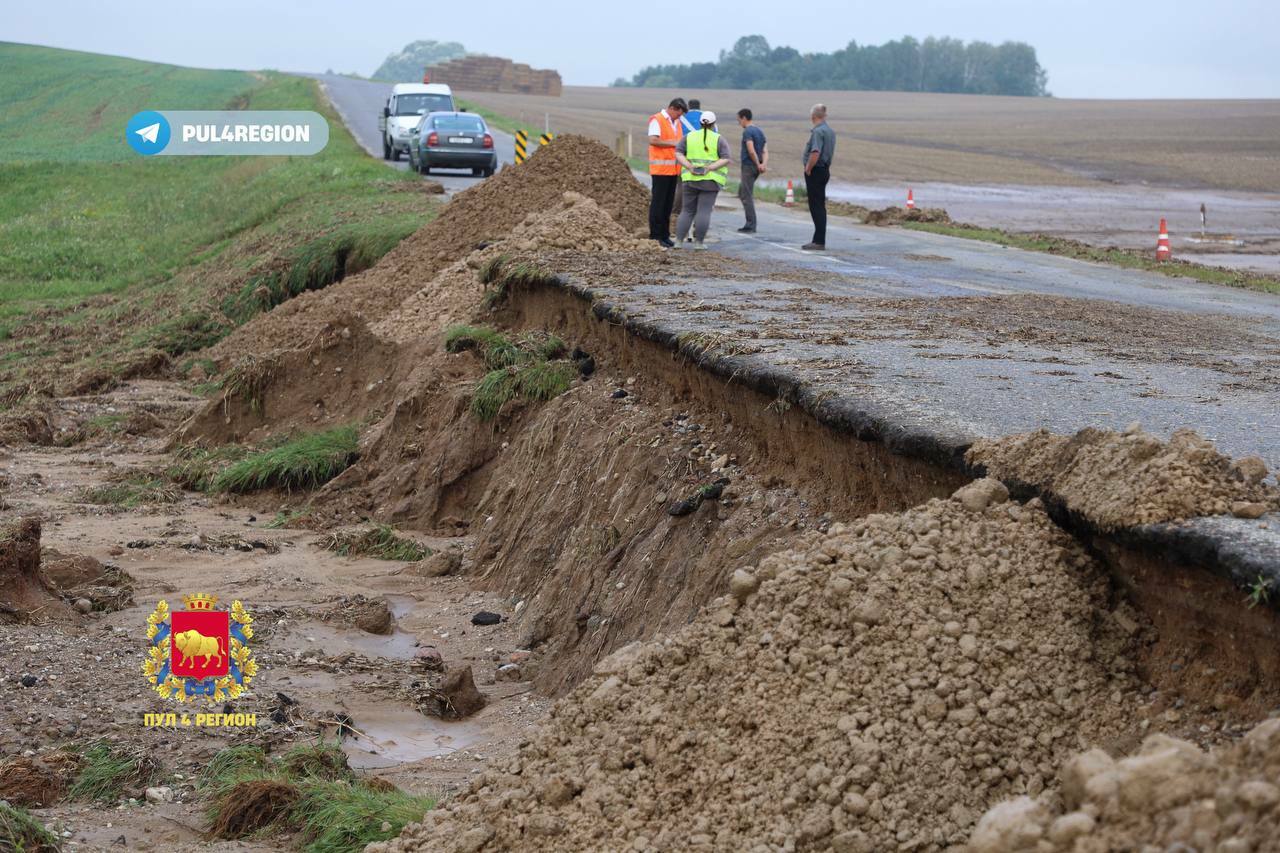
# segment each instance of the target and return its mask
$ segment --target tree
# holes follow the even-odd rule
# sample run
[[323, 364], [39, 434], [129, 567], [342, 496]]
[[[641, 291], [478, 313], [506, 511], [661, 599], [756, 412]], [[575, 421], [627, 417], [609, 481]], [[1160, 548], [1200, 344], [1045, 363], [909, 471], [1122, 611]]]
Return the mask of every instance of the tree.
[[421, 40], [412, 42], [399, 52], [390, 54], [373, 74], [372, 79], [400, 82], [421, 81], [424, 68], [466, 55], [467, 51], [462, 44], [455, 42], [440, 42], [432, 40]]
[[[754, 35], [739, 37], [731, 49], [720, 51], [718, 62], [655, 66], [640, 70], [629, 85], [686, 89], [710, 88], [851, 89], [1018, 95], [1027, 96], [1046, 95], [1047, 75], [1038, 62], [1034, 48], [1026, 43], [1006, 42], [997, 47], [986, 42], [930, 37], [921, 42], [909, 36], [880, 45], [861, 45], [852, 39], [845, 48], [829, 53], [803, 54], [787, 45], [771, 48], [764, 36]], [[613, 85], [626, 85], [628, 81], [620, 80]]]

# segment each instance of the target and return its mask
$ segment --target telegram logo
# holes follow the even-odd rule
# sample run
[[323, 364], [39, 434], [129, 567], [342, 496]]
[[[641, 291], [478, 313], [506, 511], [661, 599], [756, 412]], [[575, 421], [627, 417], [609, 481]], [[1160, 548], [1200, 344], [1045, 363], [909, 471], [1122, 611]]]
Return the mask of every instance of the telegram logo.
[[134, 150], [143, 155], [155, 155], [164, 150], [171, 138], [170, 122], [160, 113], [155, 111], [144, 111], [136, 114], [130, 119], [126, 127], [126, 140]]

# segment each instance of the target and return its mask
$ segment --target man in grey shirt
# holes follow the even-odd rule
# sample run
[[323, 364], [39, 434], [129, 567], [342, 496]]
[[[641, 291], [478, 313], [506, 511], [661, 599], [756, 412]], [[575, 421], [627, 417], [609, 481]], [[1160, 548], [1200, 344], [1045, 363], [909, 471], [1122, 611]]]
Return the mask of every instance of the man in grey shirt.
[[814, 235], [811, 242], [801, 247], [806, 250], [819, 251], [825, 249], [827, 217], [826, 206], [826, 187], [830, 177], [830, 167], [835, 148], [835, 133], [826, 122], [827, 108], [825, 104], [815, 104], [811, 111], [812, 131], [804, 152], [804, 171], [809, 210], [814, 223]]

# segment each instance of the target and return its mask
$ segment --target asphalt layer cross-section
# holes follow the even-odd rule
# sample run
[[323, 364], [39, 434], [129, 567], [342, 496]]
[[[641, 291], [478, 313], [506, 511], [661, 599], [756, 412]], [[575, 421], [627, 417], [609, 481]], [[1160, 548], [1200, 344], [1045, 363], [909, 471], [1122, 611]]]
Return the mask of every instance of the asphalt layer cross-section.
[[[359, 144], [373, 156], [380, 158], [382, 151], [378, 119], [394, 84], [359, 79], [333, 74], [301, 74], [317, 80], [325, 93]], [[483, 179], [471, 175], [469, 169], [455, 170], [433, 170], [429, 178], [439, 181], [449, 193], [460, 191]], [[490, 127], [500, 165], [514, 162], [514, 139], [511, 135]], [[402, 169], [408, 169], [407, 154], [399, 162], [387, 161], [388, 165]]]
[[1044, 427], [1067, 435], [1087, 426], [1121, 429], [1135, 421], [1163, 438], [1179, 427], [1193, 427], [1231, 456], [1259, 453], [1273, 469], [1280, 465], [1280, 296], [1018, 250], [917, 231], [857, 225], [836, 216], [830, 221], [826, 253], [801, 252], [813, 231], [805, 212], [760, 204], [759, 232], [739, 235], [740, 213], [717, 207], [714, 250], [745, 262], [752, 275], [691, 278], [678, 286], [641, 281], [607, 298], [631, 313], [680, 331], [715, 336], [747, 351], [746, 358], [789, 368], [815, 387], [860, 400], [913, 431], [932, 433], [951, 441], [998, 436]]

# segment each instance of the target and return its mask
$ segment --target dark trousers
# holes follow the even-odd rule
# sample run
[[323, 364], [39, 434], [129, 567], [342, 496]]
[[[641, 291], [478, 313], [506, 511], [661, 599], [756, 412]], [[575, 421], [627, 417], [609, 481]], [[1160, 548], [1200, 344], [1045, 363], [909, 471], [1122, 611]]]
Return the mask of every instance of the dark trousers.
[[814, 234], [812, 242], [819, 245], [825, 245], [827, 221], [826, 202], [826, 189], [830, 176], [829, 166], [816, 165], [805, 178], [809, 210], [814, 224]]
[[670, 239], [671, 218], [676, 192], [680, 179], [680, 175], [651, 175], [652, 189], [649, 217], [649, 238], [657, 240]]

